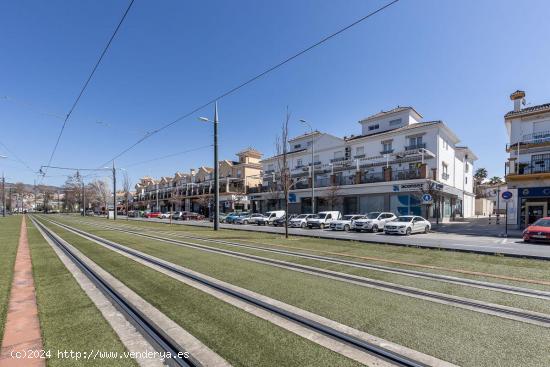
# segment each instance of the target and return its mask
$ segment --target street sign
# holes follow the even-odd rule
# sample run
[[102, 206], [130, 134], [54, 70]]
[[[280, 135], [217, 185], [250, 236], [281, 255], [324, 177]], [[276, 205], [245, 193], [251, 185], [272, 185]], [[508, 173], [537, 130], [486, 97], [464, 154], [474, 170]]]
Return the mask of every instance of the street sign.
[[422, 195], [422, 198], [423, 204], [431, 204], [433, 200], [432, 196], [430, 194], [426, 193]]
[[506, 201], [512, 200], [513, 196], [512, 192], [508, 191], [503, 191], [501, 194], [501, 198]]
[[296, 193], [289, 193], [288, 196], [289, 202], [292, 203], [296, 203], [297, 201]]

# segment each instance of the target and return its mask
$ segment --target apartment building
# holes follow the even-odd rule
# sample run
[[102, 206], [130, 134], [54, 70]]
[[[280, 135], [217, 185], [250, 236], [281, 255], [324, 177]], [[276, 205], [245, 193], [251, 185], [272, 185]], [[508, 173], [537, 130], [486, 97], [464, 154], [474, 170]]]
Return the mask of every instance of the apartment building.
[[[314, 185], [315, 211], [333, 209], [348, 213], [364, 213], [374, 211], [391, 211], [397, 214], [417, 214], [444, 221], [464, 217], [474, 217], [473, 165], [477, 157], [469, 148], [459, 145], [460, 139], [441, 121], [422, 121], [422, 117], [413, 107], [398, 107], [388, 111], [382, 111], [359, 121], [361, 134], [342, 138], [329, 134], [317, 131], [290, 139], [288, 158], [292, 182], [290, 198], [290, 211], [296, 213], [306, 213], [311, 211], [312, 195], [312, 166], [315, 178]], [[259, 212], [283, 206], [280, 179], [281, 156], [274, 156], [261, 161], [264, 173], [262, 183], [250, 197]], [[433, 199], [432, 203], [423, 201], [424, 194], [430, 194]]]
[[[136, 191], [133, 204], [135, 209], [158, 211], [164, 212], [175, 211], [194, 211], [208, 216], [213, 201], [214, 187], [214, 168], [202, 166], [187, 172], [177, 172], [172, 176], [167, 176], [156, 179], [149, 177], [143, 177], [135, 187]], [[237, 153], [238, 161], [228, 160], [219, 161], [220, 193], [220, 211], [225, 212], [237, 210], [248, 210], [251, 202], [246, 194], [250, 186], [257, 187], [260, 182], [261, 165], [260, 160], [263, 154], [252, 148], [247, 148]]]
[[509, 189], [514, 194], [513, 199], [509, 204], [508, 213], [508, 223], [516, 225], [520, 228], [524, 228], [541, 217], [550, 215], [550, 103], [525, 107], [525, 92], [518, 90], [509, 96], [513, 103], [513, 110], [505, 114], [504, 119], [509, 141], [505, 149], [509, 155], [507, 166], [506, 180]]

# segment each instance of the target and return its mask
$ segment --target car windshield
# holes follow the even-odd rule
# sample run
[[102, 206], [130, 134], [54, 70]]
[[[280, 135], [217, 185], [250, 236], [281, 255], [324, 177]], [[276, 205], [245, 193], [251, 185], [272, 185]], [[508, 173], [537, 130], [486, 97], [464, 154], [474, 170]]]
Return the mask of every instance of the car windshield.
[[327, 215], [327, 213], [322, 213], [314, 217], [315, 218], [324, 219]]
[[302, 219], [307, 218], [308, 215], [304, 214], [300, 214], [302, 215], [299, 215], [295, 218], [298, 219]]
[[345, 215], [343, 218], [343, 220], [350, 220], [354, 218], [356, 216], [352, 215]]
[[374, 219], [378, 218], [378, 217], [380, 214], [380, 212], [372, 212], [367, 215], [367, 219]]
[[550, 219], [540, 219], [533, 224], [535, 226], [550, 227]]
[[397, 217], [394, 221], [399, 222], [411, 222], [413, 218], [412, 216], [401, 216]]

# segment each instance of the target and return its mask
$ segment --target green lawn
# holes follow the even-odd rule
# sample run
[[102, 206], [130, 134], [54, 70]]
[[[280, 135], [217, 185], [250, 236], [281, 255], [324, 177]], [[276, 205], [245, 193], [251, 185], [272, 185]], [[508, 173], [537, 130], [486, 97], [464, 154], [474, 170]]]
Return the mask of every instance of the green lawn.
[[[323, 239], [310, 237], [295, 236], [285, 239], [282, 235], [258, 232], [231, 230], [222, 230], [215, 232], [209, 228], [187, 225], [169, 225], [151, 222], [118, 220], [115, 224], [135, 226], [163, 231], [180, 232], [184, 234], [231, 240], [250, 241], [269, 246], [275, 246], [279, 245], [295, 247], [302, 250], [325, 251], [355, 256], [363, 256], [403, 262], [469, 271], [482, 272], [498, 275], [546, 281], [550, 283], [549, 261], [513, 258], [493, 255], [483, 255], [441, 250], [363, 243], [364, 242]], [[450, 271], [434, 270], [369, 260], [368, 263], [377, 263], [382, 265], [400, 267], [470, 278], [534, 288], [550, 291], [550, 286], [503, 280], [487, 277], [469, 275]], [[113, 224], [113, 222], [98, 218], [87, 218], [85, 219], [100, 224]], [[68, 218], [74, 221], [81, 218]], [[362, 261], [359, 257], [354, 261]], [[333, 254], [328, 256], [338, 256]]]
[[0, 217], [0, 302], [0, 346], [3, 339], [9, 295], [13, 276], [14, 264], [18, 245], [21, 222], [21, 216], [8, 216], [6, 217]]
[[39, 315], [44, 348], [52, 351], [52, 357], [47, 361], [49, 366], [138, 366], [134, 359], [99, 359], [86, 361], [57, 358], [57, 351], [69, 350], [84, 352], [92, 350], [110, 351], [123, 353], [126, 349], [116, 334], [93, 303], [81, 288], [50, 246], [43, 238], [29, 219], [28, 222], [28, 234], [32, 257], [33, 269]]
[[114, 276], [131, 288], [181, 326], [235, 366], [358, 366], [359, 364], [310, 341], [254, 316], [240, 309], [184, 284], [174, 279], [61, 229], [50, 225], [51, 228]]
[[[372, 334], [463, 366], [494, 366], [497, 360], [501, 366], [544, 366], [550, 359], [550, 331], [545, 328], [416, 299], [291, 271], [195, 250], [175, 246], [111, 231], [95, 229], [97, 234], [192, 269], [305, 309]], [[63, 232], [64, 236], [90, 251], [94, 246], [74, 235]], [[416, 286], [425, 285], [417, 280]], [[160, 230], [171, 228], [165, 225]]]

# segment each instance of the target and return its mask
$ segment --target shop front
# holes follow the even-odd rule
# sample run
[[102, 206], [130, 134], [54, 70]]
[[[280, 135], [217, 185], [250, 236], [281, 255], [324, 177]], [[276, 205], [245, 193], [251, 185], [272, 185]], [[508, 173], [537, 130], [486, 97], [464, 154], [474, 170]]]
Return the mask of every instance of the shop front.
[[550, 216], [550, 187], [527, 187], [521, 188], [521, 186], [518, 190], [519, 206], [518, 224], [520, 228], [525, 228], [539, 219], [543, 217]]

